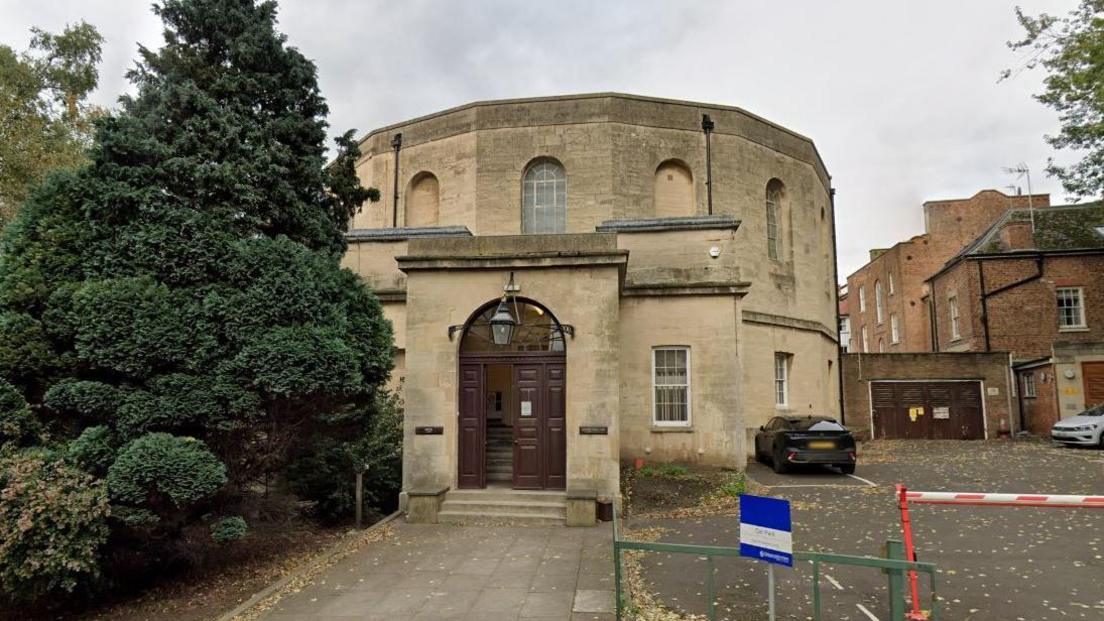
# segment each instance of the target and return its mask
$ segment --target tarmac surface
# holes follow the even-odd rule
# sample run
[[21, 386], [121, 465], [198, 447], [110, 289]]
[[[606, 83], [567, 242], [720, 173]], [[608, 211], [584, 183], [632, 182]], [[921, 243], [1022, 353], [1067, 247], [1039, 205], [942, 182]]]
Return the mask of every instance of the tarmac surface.
[[[855, 477], [819, 469], [779, 476], [761, 464], [749, 464], [748, 477], [763, 486], [761, 493], [792, 501], [794, 549], [882, 557], [885, 539], [901, 539], [900, 517], [892, 488], [897, 482], [917, 491], [1104, 494], [1104, 451], [1058, 447], [1039, 442], [981, 441], [881, 441], [864, 444]], [[937, 564], [941, 619], [954, 621], [1013, 620], [1104, 619], [1104, 509], [1034, 508], [916, 505], [911, 510], [919, 560]], [[822, 618], [843, 621], [888, 621], [887, 577], [876, 569], [828, 565], [821, 570]], [[706, 613], [706, 562], [703, 558], [649, 552], [643, 559], [644, 576], [660, 599], [673, 609], [699, 614]], [[758, 561], [735, 559], [716, 559], [717, 618], [738, 621], [767, 620], [767, 568]], [[630, 527], [666, 527], [662, 541], [729, 546], [738, 544], [738, 516], [679, 519], [632, 520]], [[778, 619], [812, 619], [811, 568], [800, 564], [793, 569], [776, 567]], [[921, 609], [930, 609], [930, 592], [921, 573]]]

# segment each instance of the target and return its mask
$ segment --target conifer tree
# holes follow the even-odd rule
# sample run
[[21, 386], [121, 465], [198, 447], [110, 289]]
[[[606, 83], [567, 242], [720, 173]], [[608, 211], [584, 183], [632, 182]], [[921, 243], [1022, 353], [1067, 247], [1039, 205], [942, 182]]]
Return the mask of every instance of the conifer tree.
[[355, 274], [339, 266], [349, 217], [379, 193], [359, 185], [352, 165], [359, 154], [349, 132], [339, 139], [336, 161], [325, 167], [326, 105], [318, 89], [315, 67], [276, 30], [276, 4], [251, 0], [165, 0], [153, 10], [164, 20], [164, 47], [140, 50], [141, 60], [130, 75], [138, 90], [117, 113], [100, 120], [87, 167], [51, 174], [31, 195], [0, 245], [0, 376], [18, 388], [36, 415], [19, 438], [48, 437], [48, 448], [107, 484], [114, 528], [151, 541], [200, 525], [223, 541], [246, 532], [237, 514], [257, 487], [281, 480], [291, 456], [302, 453], [306, 441], [359, 442], [392, 365], [392, 332], [376, 298]]

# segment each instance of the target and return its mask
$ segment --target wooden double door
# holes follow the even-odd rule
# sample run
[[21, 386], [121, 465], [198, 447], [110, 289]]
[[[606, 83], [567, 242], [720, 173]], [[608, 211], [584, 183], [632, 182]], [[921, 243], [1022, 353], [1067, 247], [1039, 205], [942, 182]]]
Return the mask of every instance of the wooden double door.
[[481, 488], [486, 487], [487, 367], [491, 365], [509, 366], [512, 379], [508, 405], [512, 412], [512, 487], [516, 489], [566, 489], [566, 444], [565, 361], [562, 355], [519, 355], [487, 357], [467, 355], [461, 357], [460, 369], [458, 439], [458, 486], [462, 488]]
[[871, 383], [871, 400], [875, 438], [926, 439], [981, 439], [985, 438], [981, 389], [980, 383], [975, 381], [952, 382], [924, 381], [909, 382], [877, 381]]

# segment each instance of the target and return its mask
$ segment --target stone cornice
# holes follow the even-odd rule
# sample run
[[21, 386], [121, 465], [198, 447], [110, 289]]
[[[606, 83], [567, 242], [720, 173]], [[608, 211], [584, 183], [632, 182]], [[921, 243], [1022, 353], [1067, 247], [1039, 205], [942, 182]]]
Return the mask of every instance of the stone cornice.
[[747, 294], [750, 284], [749, 282], [705, 282], [650, 284], [636, 284], [624, 286], [621, 293], [623, 297], [655, 297], [678, 296], [709, 296], [726, 295], [742, 297]]
[[820, 322], [746, 310], [742, 310], [742, 321], [746, 323], [752, 323], [790, 328], [820, 333], [837, 343], [837, 336], [835, 332]]
[[451, 237], [456, 236], [471, 237], [473, 233], [465, 226], [446, 226], [444, 227], [409, 227], [389, 228], [353, 229], [345, 233], [346, 240], [351, 243], [372, 242], [397, 242], [404, 241], [414, 238], [441, 237]]
[[685, 230], [737, 230], [742, 221], [728, 215], [703, 215], [684, 217], [637, 219], [621, 219], [604, 221], [596, 228], [596, 232], [610, 232], [622, 234], [627, 233], [676, 231]]
[[628, 250], [614, 250], [616, 251], [539, 252], [477, 256], [467, 255], [412, 255], [396, 257], [399, 269], [404, 272], [420, 270], [481, 269], [512, 269], [570, 267], [586, 267], [617, 266], [623, 271], [628, 260]]

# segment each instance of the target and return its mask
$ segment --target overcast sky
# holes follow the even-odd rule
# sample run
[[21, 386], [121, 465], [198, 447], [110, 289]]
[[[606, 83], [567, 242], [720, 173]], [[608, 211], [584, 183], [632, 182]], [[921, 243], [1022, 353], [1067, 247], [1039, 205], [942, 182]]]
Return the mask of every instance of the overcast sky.
[[[1057, 130], [1056, 115], [1033, 99], [1043, 76], [1029, 71], [998, 85], [998, 72], [1023, 62], [1004, 45], [1021, 34], [1012, 8], [1066, 14], [1074, 0], [971, 0], [798, 2], [756, 1], [547, 1], [283, 0], [279, 24], [291, 43], [317, 63], [322, 91], [329, 101], [332, 134], [356, 127], [360, 132], [474, 100], [609, 91], [735, 105], [813, 138], [837, 187], [840, 278], [864, 264], [869, 247], [885, 247], [922, 231], [922, 201], [970, 196], [980, 189], [1026, 183], [1002, 172], [1002, 167], [1023, 162], [1031, 168], [1035, 192], [1051, 192], [1056, 203], [1065, 198], [1058, 183], [1041, 172], [1049, 156], [1067, 162], [1070, 156], [1054, 154], [1041, 137]], [[156, 48], [161, 43], [160, 24], [143, 0], [0, 0], [0, 42], [25, 50], [32, 24], [55, 32], [82, 18], [99, 28], [106, 39], [97, 103], [110, 106], [129, 86], [122, 75], [136, 59], [137, 43]]]

